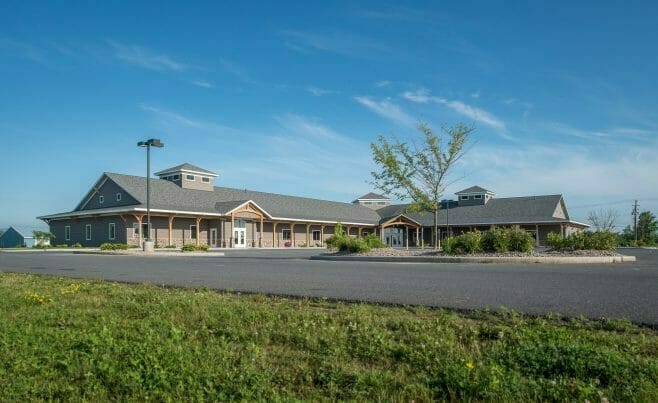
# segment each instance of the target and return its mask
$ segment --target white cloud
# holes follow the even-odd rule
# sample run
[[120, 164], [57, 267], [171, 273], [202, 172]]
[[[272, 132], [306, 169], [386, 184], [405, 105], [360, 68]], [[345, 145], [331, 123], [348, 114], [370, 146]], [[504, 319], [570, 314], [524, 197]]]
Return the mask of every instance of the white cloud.
[[108, 41], [109, 45], [114, 49], [114, 56], [118, 59], [126, 63], [141, 67], [147, 69], [159, 71], [174, 71], [178, 72], [186, 70], [191, 66], [175, 60], [171, 57], [165, 54], [157, 53], [151, 50], [135, 45], [122, 44], [114, 41]]
[[375, 86], [379, 88], [382, 88], [390, 86], [391, 82], [392, 81], [386, 80], [382, 80], [375, 83]]
[[505, 134], [506, 126], [504, 122], [491, 113], [480, 108], [455, 100], [449, 100], [441, 97], [431, 96], [428, 90], [424, 89], [420, 89], [414, 92], [407, 91], [402, 94], [402, 97], [410, 101], [418, 103], [427, 103], [432, 102], [437, 104], [444, 105], [458, 113], [475, 121], [499, 130], [501, 134]]
[[315, 138], [334, 140], [343, 140], [344, 138], [333, 130], [321, 124], [318, 120], [300, 115], [294, 114], [287, 114], [282, 116], [275, 116], [275, 120], [284, 128], [291, 132], [296, 133]]
[[477, 99], [479, 99], [481, 95], [480, 91], [479, 90], [471, 94], [471, 97]]
[[304, 89], [308, 92], [315, 96], [320, 96], [334, 94], [338, 94], [339, 92], [338, 91], [319, 88], [314, 86], [308, 86]]
[[643, 140], [655, 136], [656, 133], [651, 131], [637, 128], [619, 127], [602, 130], [585, 130], [573, 127], [569, 125], [557, 122], [548, 122], [543, 125], [544, 130], [551, 132], [584, 139], [595, 140], [620, 141], [635, 140]]
[[395, 104], [388, 99], [377, 101], [365, 96], [358, 96], [353, 98], [359, 103], [380, 116], [395, 122], [404, 126], [413, 127], [417, 127], [418, 121], [404, 111], [403, 111], [401, 107]]
[[321, 33], [290, 30], [286, 30], [281, 33], [288, 39], [285, 42], [286, 46], [295, 51], [303, 53], [310, 51], [319, 51], [332, 53], [344, 56], [363, 58], [369, 57], [374, 54], [388, 53], [390, 50], [387, 46], [363, 36], [355, 34], [339, 31]]
[[214, 85], [211, 83], [205, 80], [197, 80], [190, 82], [194, 85], [199, 87], [206, 88], [211, 89], [209, 88], [214, 88]]

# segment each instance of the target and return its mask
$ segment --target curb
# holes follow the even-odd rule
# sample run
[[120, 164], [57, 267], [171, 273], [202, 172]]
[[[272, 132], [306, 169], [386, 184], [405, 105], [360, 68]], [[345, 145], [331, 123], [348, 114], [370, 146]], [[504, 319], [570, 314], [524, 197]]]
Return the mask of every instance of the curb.
[[589, 256], [573, 257], [569, 256], [557, 257], [426, 257], [420, 256], [416, 257], [410, 256], [393, 257], [377, 256], [338, 256], [316, 255], [309, 258], [313, 260], [338, 261], [367, 262], [387, 262], [440, 263], [531, 263], [558, 264], [585, 264], [616, 263], [635, 262], [637, 257], [624, 255], [614, 256]]
[[71, 254], [88, 255], [100, 255], [123, 256], [148, 257], [222, 257], [226, 255], [222, 252], [156, 252], [147, 254], [142, 252], [106, 251], [75, 251]]

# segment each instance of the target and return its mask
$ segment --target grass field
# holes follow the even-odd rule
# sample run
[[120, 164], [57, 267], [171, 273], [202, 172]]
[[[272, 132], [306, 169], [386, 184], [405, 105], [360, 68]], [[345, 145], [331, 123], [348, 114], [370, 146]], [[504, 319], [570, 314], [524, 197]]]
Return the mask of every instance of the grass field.
[[463, 314], [440, 310], [340, 303], [230, 294], [198, 289], [169, 289], [145, 285], [132, 285], [0, 272], [0, 401], [49, 400], [296, 400], [454, 400], [459, 399], [513, 401], [525, 400], [658, 401], [658, 332], [619, 321], [564, 320], [556, 317], [531, 318], [512, 313], [494, 314], [486, 312]]

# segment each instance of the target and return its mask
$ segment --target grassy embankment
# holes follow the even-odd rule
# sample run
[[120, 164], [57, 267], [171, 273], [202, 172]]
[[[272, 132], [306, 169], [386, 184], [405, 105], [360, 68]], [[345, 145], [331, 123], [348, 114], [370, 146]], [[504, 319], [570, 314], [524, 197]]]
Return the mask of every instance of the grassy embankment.
[[396, 308], [367, 305], [240, 295], [196, 289], [167, 289], [145, 285], [131, 285], [28, 275], [0, 274], [0, 401], [47, 399], [78, 400], [142, 400], [317, 399], [398, 400], [466, 399], [511, 401], [526, 400], [613, 400], [658, 401], [658, 331], [636, 327], [624, 321], [565, 320], [558, 318], [529, 318], [514, 313], [496, 314], [484, 312], [465, 314], [421, 308]]

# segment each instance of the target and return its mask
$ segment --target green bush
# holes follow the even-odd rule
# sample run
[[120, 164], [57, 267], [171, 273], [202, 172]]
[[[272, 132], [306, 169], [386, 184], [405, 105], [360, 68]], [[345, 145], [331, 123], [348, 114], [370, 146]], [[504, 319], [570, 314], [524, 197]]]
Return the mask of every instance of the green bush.
[[82, 245], [78, 242], [74, 244], [73, 247], [74, 248], [82, 248]]
[[[334, 235], [333, 235], [325, 241], [326, 245], [331, 249], [336, 249], [342, 252], [359, 253], [364, 253], [369, 251], [374, 247], [381, 247], [381, 242], [375, 235], [373, 240], [373, 237], [369, 235], [364, 239], [353, 238], [346, 235], [340, 223], [335, 226]], [[370, 243], [378, 246], [370, 246]]]
[[176, 245], [168, 245], [163, 248], [170, 249], [175, 249], [176, 247]]
[[618, 247], [619, 241], [617, 234], [607, 231], [598, 231], [594, 232], [583, 232], [570, 234], [569, 236], [565, 237], [560, 234], [553, 233], [549, 233], [547, 241], [548, 245], [554, 250], [612, 250]]
[[373, 233], [374, 234], [369, 234], [364, 237], [363, 240], [369, 247], [374, 249], [379, 248], [385, 248], [389, 246], [381, 240], [377, 235]]
[[194, 244], [184, 244], [182, 248], [181, 249], [182, 252], [190, 252], [199, 251], [208, 252], [209, 250], [209, 246], [207, 245], [198, 245], [198, 246]]
[[126, 250], [130, 247], [126, 244], [116, 243], [104, 243], [100, 245], [100, 250], [106, 251], [111, 250], [109, 251], [120, 250]]
[[509, 237], [509, 250], [515, 252], [519, 252], [528, 253], [534, 250], [534, 246], [536, 241], [532, 235], [518, 226], [514, 226], [508, 231]]
[[485, 231], [482, 235], [480, 248], [485, 252], [496, 253], [504, 253], [509, 251], [509, 233], [507, 230], [499, 228], [495, 228], [489, 231]]
[[482, 233], [478, 231], [473, 231], [471, 232], [467, 232], [448, 239], [444, 241], [443, 250], [449, 254], [472, 254], [481, 251], [481, 243]]

